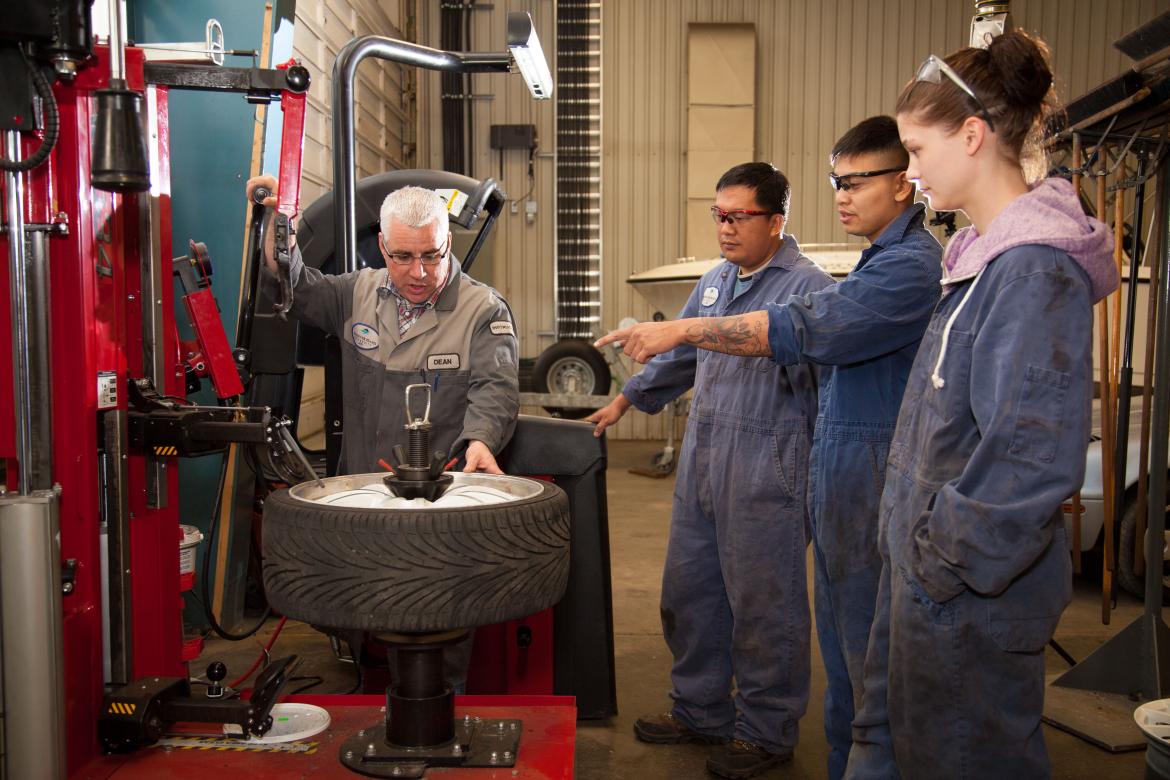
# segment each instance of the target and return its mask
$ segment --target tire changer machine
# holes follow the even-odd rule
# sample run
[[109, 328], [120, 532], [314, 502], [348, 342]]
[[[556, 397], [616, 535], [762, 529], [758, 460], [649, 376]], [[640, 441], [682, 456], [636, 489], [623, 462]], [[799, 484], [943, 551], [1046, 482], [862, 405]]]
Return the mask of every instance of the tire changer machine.
[[[124, 0], [110, 0], [110, 45], [94, 46], [90, 17], [92, 0], [15, 0], [0, 16], [0, 118], [3, 215], [0, 320], [12, 350], [0, 350], [0, 410], [0, 449], [5, 479], [0, 489], [0, 780], [85, 774], [105, 749], [150, 743], [169, 722], [236, 723], [244, 734], [260, 732], [291, 665], [276, 662], [257, 681], [250, 699], [213, 700], [191, 688], [186, 667], [202, 646], [183, 642], [181, 591], [191, 587], [178, 573], [180, 459], [242, 446], [277, 472], [305, 478], [311, 473], [287, 423], [250, 397], [256, 288], [245, 289], [234, 349], [228, 344], [210, 288], [210, 262], [193, 241], [188, 255], [172, 259], [168, 96], [173, 88], [241, 93], [251, 102], [278, 102], [284, 115], [277, 224], [296, 216], [308, 71], [292, 62], [274, 69], [152, 63], [121, 39]], [[551, 693], [577, 694], [582, 717], [606, 717], [616, 712], [604, 484], [604, 445], [556, 420], [522, 419], [504, 462], [511, 473], [548, 475], [569, 493], [573, 525], [572, 578], [564, 601], [546, 621], [556, 633], [555, 651], [533, 666], [550, 669]], [[427, 68], [508, 71], [510, 57], [449, 54], [367, 35], [359, 50]], [[501, 666], [514, 661], [528, 626], [496, 626]], [[179, 342], [172, 278], [179, 278], [196, 343]], [[210, 379], [220, 403], [201, 407], [185, 400], [202, 376]], [[144, 692], [140, 705], [116, 702], [108, 693], [136, 685]], [[350, 167], [343, 199], [351, 221], [355, 192]], [[576, 454], [565, 458], [565, 436], [581, 434]], [[352, 258], [353, 234], [340, 231], [344, 256]]]

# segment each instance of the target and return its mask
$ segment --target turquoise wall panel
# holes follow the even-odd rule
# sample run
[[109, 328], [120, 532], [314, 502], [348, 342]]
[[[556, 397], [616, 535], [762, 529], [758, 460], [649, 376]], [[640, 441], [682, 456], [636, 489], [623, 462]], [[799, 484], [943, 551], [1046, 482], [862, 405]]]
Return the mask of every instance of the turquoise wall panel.
[[[206, 243], [213, 265], [212, 287], [229, 341], [234, 344], [247, 207], [243, 190], [251, 165], [255, 107], [240, 94], [170, 90], [170, 122], [173, 250], [176, 255], [186, 254], [188, 238]], [[261, 51], [265, 3], [260, 0], [198, 0], [189, 4], [165, 0], [131, 0], [128, 9], [128, 34], [132, 41], [145, 43], [194, 41], [203, 39], [207, 19], [215, 18], [223, 25], [225, 48]], [[180, 461], [180, 522], [198, 527], [206, 533], [214, 511], [221, 461], [220, 455]], [[182, 338], [192, 338], [176, 289], [176, 317]], [[282, 62], [291, 55], [291, 34], [282, 35], [288, 42], [273, 51], [273, 62]], [[292, 27], [292, 1], [278, 3], [286, 18], [273, 21], [287, 30]], [[204, 380], [204, 389], [191, 397], [198, 403], [215, 404], [209, 381]], [[270, 128], [279, 144], [280, 113], [277, 103], [269, 112]], [[251, 67], [251, 58], [227, 56], [226, 66]], [[188, 619], [197, 621], [199, 612], [188, 610]], [[200, 566], [207, 546], [206, 541], [200, 548]]]

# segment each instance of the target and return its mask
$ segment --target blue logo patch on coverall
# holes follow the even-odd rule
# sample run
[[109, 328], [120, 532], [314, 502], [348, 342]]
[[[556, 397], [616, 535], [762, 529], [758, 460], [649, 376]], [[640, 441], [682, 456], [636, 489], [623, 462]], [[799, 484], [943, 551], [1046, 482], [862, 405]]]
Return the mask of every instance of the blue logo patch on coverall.
[[353, 325], [351, 331], [353, 342], [358, 349], [367, 350], [372, 350], [377, 348], [379, 344], [379, 335], [377, 330], [367, 324], [358, 322]]

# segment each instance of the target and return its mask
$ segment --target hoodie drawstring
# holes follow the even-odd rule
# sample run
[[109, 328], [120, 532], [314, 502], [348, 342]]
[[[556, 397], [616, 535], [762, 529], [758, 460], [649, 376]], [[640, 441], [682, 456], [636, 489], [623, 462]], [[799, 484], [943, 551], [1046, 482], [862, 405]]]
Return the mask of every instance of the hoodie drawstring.
[[967, 303], [978, 284], [987, 266], [983, 266], [976, 275], [968, 290], [945, 324], [942, 335], [938, 359], [931, 375], [931, 382], [935, 389], [942, 389], [945, 385], [945, 381], [940, 374], [945, 357], [950, 332], [955, 321]]

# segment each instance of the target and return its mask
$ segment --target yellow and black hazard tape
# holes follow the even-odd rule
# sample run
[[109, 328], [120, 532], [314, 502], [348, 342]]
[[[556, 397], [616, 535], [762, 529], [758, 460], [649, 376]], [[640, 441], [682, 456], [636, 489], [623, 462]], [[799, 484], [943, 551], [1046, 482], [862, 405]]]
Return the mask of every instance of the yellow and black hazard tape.
[[228, 739], [217, 737], [164, 737], [155, 743], [154, 747], [168, 747], [189, 750], [193, 749], [224, 752], [231, 751], [238, 752], [297, 753], [309, 755], [315, 753], [319, 745], [319, 742], [262, 743]]
[[120, 715], [133, 715], [137, 707], [136, 703], [132, 702], [120, 702], [116, 701], [110, 703], [107, 709], [107, 714]]
[[153, 446], [153, 452], [155, 456], [174, 456], [178, 454], [178, 448], [175, 446]]

